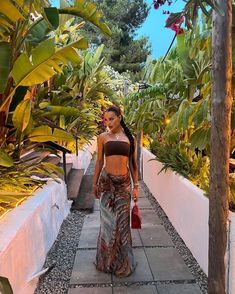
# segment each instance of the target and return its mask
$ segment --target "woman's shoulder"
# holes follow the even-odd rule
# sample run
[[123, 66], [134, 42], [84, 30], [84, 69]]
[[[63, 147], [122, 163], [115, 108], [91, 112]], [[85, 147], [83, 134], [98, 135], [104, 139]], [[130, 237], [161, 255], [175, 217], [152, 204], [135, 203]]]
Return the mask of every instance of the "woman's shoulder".
[[107, 132], [102, 132], [104, 133], [99, 134], [97, 138], [99, 138], [97, 139], [103, 142], [106, 138], [107, 138], [108, 134]]

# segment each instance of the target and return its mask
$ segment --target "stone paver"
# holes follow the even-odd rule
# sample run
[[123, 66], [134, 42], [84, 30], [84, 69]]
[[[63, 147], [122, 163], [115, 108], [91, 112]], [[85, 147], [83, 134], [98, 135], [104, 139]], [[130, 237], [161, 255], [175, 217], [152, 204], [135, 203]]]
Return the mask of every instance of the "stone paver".
[[132, 246], [135, 247], [142, 247], [143, 245], [141, 241], [139, 233], [137, 229], [133, 229], [131, 230], [132, 240]]
[[137, 249], [133, 249], [133, 251], [137, 265], [136, 269], [131, 275], [127, 277], [119, 278], [115, 276], [113, 276], [113, 281], [116, 282], [133, 282], [148, 281], [152, 281], [153, 279], [147, 259], [143, 248], [135, 248]]
[[95, 287], [89, 288], [85, 287], [83, 288], [77, 288], [69, 289], [68, 294], [112, 294], [112, 288], [110, 287], [105, 287], [93, 288]]
[[142, 242], [144, 246], [173, 246], [173, 243], [170, 237], [165, 230], [165, 228], [161, 225], [154, 225], [156, 226], [147, 227], [143, 227], [139, 232]]
[[201, 290], [200, 289], [197, 285], [189, 284], [166, 284], [164, 285], [157, 285], [158, 293], [161, 294], [202, 294]]
[[79, 244], [78, 248], [96, 248], [97, 246], [97, 241], [99, 233], [99, 227], [93, 227], [95, 228], [89, 227], [85, 228], [83, 228], [81, 234], [79, 242]]
[[139, 198], [145, 198], [146, 197], [145, 194], [144, 190], [141, 188], [139, 190]]
[[147, 209], [151, 210], [153, 209], [151, 204], [147, 198], [146, 197], [144, 198], [140, 198], [138, 201], [138, 207], [141, 209]]
[[74, 265], [70, 282], [70, 284], [78, 284], [99, 283], [111, 283], [111, 276], [112, 275], [97, 271], [94, 264], [92, 263], [96, 260], [95, 259], [96, 250], [78, 250], [75, 259]]
[[114, 287], [113, 290], [113, 294], [158, 294], [156, 287], [152, 285], [143, 285], [139, 286], [131, 285], [132, 286], [118, 287]]
[[100, 203], [98, 199], [95, 199], [94, 204], [94, 211], [99, 211], [100, 209]]
[[184, 280], [193, 279], [193, 277], [188, 268], [181, 257], [178, 252], [175, 248], [145, 248], [146, 252], [149, 263], [155, 280]]
[[142, 227], [158, 225], [161, 225], [161, 221], [158, 216], [157, 216], [155, 211], [153, 210], [147, 209], [149, 210], [141, 210], [140, 213], [141, 211], [142, 223]]
[[88, 214], [85, 218], [83, 226], [83, 230], [85, 228], [90, 228], [99, 227], [100, 225], [100, 213], [99, 211], [95, 211], [92, 213]]
[[[68, 294], [202, 294], [198, 285], [194, 284], [194, 279], [183, 259], [175, 248], [173, 243], [148, 199], [146, 198], [144, 190], [140, 186], [140, 191], [138, 204], [142, 219], [142, 229], [138, 230], [131, 230], [133, 248], [133, 252], [137, 265], [135, 271], [129, 277], [119, 278], [113, 275], [97, 271], [94, 264], [100, 223], [100, 207], [99, 200], [94, 200], [94, 209], [93, 213], [86, 215], [83, 226], [80, 238], [71, 278], [70, 285], [79, 285], [79, 287], [69, 289]], [[152, 285], [146, 285], [146, 282], [156, 282]], [[132, 199], [131, 204], [131, 209], [134, 204]], [[136, 283], [142, 283], [138, 286]]]
[[93, 175], [84, 175], [82, 179], [78, 195], [73, 206], [73, 209], [93, 210], [94, 202], [94, 197], [92, 191], [92, 189]]

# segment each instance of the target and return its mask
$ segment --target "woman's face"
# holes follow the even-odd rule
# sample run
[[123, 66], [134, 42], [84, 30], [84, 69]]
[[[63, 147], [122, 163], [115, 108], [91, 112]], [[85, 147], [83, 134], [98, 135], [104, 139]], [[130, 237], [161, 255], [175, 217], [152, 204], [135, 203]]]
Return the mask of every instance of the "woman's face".
[[107, 127], [108, 127], [111, 132], [115, 132], [116, 131], [120, 128], [120, 124], [121, 116], [118, 116], [115, 112], [111, 111], [107, 111], [109, 112], [105, 112], [104, 117], [104, 122], [106, 126]]

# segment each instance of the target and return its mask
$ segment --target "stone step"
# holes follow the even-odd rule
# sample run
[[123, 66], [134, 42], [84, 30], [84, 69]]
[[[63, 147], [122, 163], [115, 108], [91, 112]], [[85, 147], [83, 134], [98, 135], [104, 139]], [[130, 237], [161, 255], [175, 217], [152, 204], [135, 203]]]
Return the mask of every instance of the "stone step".
[[60, 156], [54, 155], [52, 154], [48, 156], [42, 161], [44, 162], [53, 163], [51, 164], [59, 165], [61, 158]]
[[93, 175], [84, 175], [82, 179], [82, 180], [77, 198], [74, 202], [71, 209], [74, 210], [86, 210], [93, 211], [94, 207], [94, 198], [92, 190], [92, 185]]
[[67, 187], [67, 191], [68, 199], [75, 200], [77, 200], [76, 199], [78, 195], [82, 180], [82, 178], [84, 174], [84, 169], [71, 169], [71, 170], [68, 176]]
[[[73, 163], [66, 163], [66, 174], [68, 180], [68, 176], [73, 166]], [[57, 165], [63, 169], [63, 163], [59, 163], [61, 164]], [[64, 176], [58, 176], [62, 179], [64, 179]]]

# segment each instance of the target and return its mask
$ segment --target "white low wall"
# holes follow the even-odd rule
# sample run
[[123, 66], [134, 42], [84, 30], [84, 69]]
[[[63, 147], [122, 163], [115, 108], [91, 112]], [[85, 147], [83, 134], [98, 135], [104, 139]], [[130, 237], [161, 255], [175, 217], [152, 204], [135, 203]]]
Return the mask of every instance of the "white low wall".
[[[208, 224], [209, 216], [209, 200], [204, 196], [203, 191], [186, 179], [170, 170], [162, 172], [158, 175], [163, 166], [160, 162], [153, 160], [155, 157], [152, 153], [145, 149], [143, 151], [143, 175], [144, 181], [165, 212], [171, 222], [205, 273], [208, 274], [208, 252], [209, 228]], [[235, 294], [235, 214], [230, 212], [229, 217], [231, 224], [231, 233], [229, 239], [230, 244], [229, 261], [229, 294]]]
[[38, 278], [31, 280], [32, 276], [41, 271], [47, 254], [55, 240], [59, 231], [61, 224], [69, 212], [71, 204], [67, 199], [67, 190], [63, 180], [59, 183], [49, 180], [48, 184], [36, 191], [34, 196], [30, 197], [18, 207], [17, 207], [0, 220], [0, 276], [4, 276], [8, 278], [13, 288], [14, 294], [32, 294], [34, 292]]
[[230, 226], [229, 245], [229, 260], [228, 258], [229, 267], [228, 272], [229, 270], [229, 282], [228, 289], [229, 289], [228, 293], [230, 294], [234, 294], [235, 292], [235, 213], [230, 212], [229, 215]]
[[[60, 180], [60, 184], [49, 179], [48, 183], [36, 191], [35, 195], [29, 198], [18, 207], [15, 208], [0, 220], [0, 276], [4, 276], [8, 278], [13, 288], [14, 294], [33, 294], [38, 281], [37, 277], [32, 279], [32, 277], [41, 271], [47, 254], [54, 242], [58, 234], [61, 224], [68, 214], [71, 206], [71, 201], [67, 201], [67, 190], [64, 181]], [[78, 155], [67, 155], [68, 162], [73, 162], [73, 168], [86, 170], [90, 163], [93, 153], [96, 149], [96, 139], [88, 145], [85, 145]]]
[[[66, 154], [66, 162], [69, 163], [73, 163], [73, 168], [76, 169], [84, 169], [84, 173], [85, 173], [89, 165], [92, 158], [93, 153], [96, 151], [96, 140], [92, 140], [90, 144], [86, 144], [83, 148], [83, 149], [78, 151], [78, 156], [77, 156], [74, 154]], [[62, 159], [61, 160], [62, 162]]]

